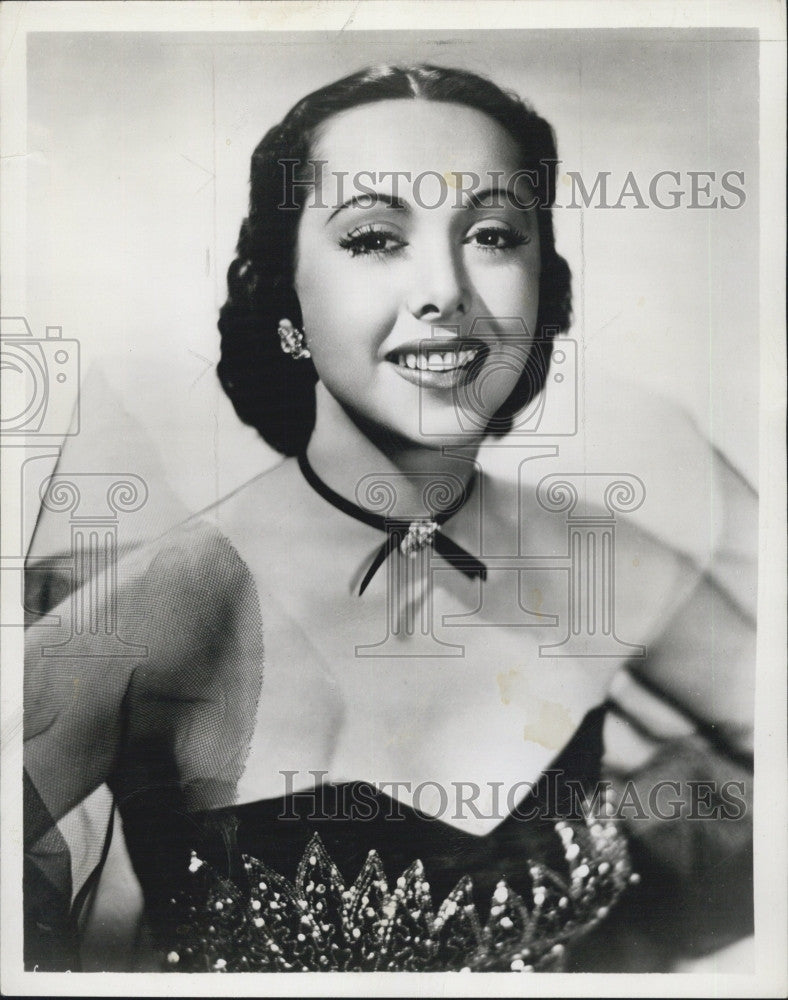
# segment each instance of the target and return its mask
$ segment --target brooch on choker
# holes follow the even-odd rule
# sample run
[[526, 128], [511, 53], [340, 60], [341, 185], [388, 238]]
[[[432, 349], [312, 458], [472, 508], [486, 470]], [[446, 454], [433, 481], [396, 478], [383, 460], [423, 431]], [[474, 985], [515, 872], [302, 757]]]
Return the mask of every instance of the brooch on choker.
[[[471, 554], [440, 531], [441, 526], [457, 511], [458, 507], [436, 514], [431, 518], [421, 518], [407, 520], [385, 517], [367, 510], [336, 493], [315, 472], [303, 451], [298, 457], [299, 467], [309, 485], [329, 503], [344, 513], [374, 528], [386, 532], [387, 538], [373, 559], [359, 587], [359, 596], [362, 595], [377, 571], [389, 555], [397, 548], [405, 555], [414, 556], [428, 546], [468, 577], [486, 580], [487, 570], [483, 562]], [[463, 493], [463, 503], [469, 498], [473, 482]]]
[[412, 521], [409, 525], [406, 533], [399, 543], [400, 550], [404, 555], [413, 556], [424, 547], [433, 544], [434, 537], [439, 526], [435, 520]]

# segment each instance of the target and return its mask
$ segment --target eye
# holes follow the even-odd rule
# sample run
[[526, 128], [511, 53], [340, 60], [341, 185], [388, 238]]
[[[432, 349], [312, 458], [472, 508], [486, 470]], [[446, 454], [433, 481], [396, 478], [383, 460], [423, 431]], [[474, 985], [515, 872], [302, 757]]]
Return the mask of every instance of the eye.
[[364, 255], [385, 256], [395, 253], [408, 245], [396, 232], [373, 223], [353, 230], [344, 237], [340, 238], [339, 245], [353, 256]]
[[463, 244], [475, 246], [484, 251], [495, 252], [510, 250], [529, 243], [531, 238], [517, 229], [507, 225], [491, 225], [487, 224], [472, 231], [463, 239]]

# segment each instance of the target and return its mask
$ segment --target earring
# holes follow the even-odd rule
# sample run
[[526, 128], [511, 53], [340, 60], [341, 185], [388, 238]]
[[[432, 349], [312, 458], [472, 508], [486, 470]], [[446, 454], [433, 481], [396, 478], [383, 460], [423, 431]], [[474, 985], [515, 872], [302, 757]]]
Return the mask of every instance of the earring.
[[280, 340], [280, 345], [283, 352], [290, 355], [296, 360], [311, 357], [311, 353], [306, 345], [304, 332], [294, 327], [292, 323], [289, 319], [283, 319], [279, 321], [278, 329], [278, 333]]

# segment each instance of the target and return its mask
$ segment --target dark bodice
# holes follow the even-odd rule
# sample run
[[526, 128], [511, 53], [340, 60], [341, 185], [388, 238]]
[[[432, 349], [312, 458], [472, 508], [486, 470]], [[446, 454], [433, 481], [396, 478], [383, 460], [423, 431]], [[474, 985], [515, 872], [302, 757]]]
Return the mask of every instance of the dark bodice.
[[[442, 900], [463, 876], [471, 876], [478, 901], [488, 901], [498, 881], [504, 877], [521, 894], [529, 886], [527, 857], [542, 861], [557, 871], [565, 865], [561, 843], [554, 830], [555, 820], [578, 815], [578, 793], [591, 790], [599, 778], [605, 707], [590, 710], [566, 748], [522, 797], [508, 816], [488, 834], [480, 837], [424, 814], [364, 782], [325, 785], [313, 790], [204, 813], [191, 818], [160, 814], [155, 825], [179, 831], [175, 844], [171, 835], [166, 837], [168, 859], [161, 855], [162, 839], [150, 837], [152, 814], [139, 798], [132, 813], [127, 809], [124, 819], [127, 841], [147, 896], [158, 905], [160, 896], [171, 896], [172, 886], [160, 873], [186, 868], [193, 849], [223, 877], [243, 879], [242, 855], [252, 855], [291, 881], [311, 835], [318, 833], [329, 855], [346, 878], [353, 879], [372, 849], [378, 852], [387, 875], [396, 879], [417, 857], [424, 864], [436, 901]], [[447, 788], [446, 814], [458, 807], [454, 788]], [[507, 812], [505, 788], [499, 805], [503, 815]]]
[[[605, 705], [590, 711], [566, 748], [509, 812], [504, 791], [500, 808], [508, 815], [484, 837], [468, 833], [438, 818], [432, 818], [363, 781], [323, 785], [306, 792], [190, 815], [151, 799], [155, 792], [141, 793], [123, 809], [128, 847], [142, 885], [158, 944], [179, 969], [269, 968], [279, 955], [285, 964], [274, 968], [546, 968], [562, 959], [567, 944], [604, 915], [630, 876], [624, 842], [613, 829], [585, 819], [583, 805], [598, 783]], [[381, 943], [398, 890], [414, 927], [400, 930], [399, 958], [381, 958]], [[299, 945], [299, 928], [306, 916], [320, 920], [330, 911], [333, 897], [336, 911], [308, 956]], [[465, 912], [468, 926], [451, 930], [441, 913]], [[446, 809], [457, 809], [455, 789], [447, 789]], [[372, 895], [376, 885], [377, 901], [359, 910], [359, 901]], [[414, 942], [434, 941], [420, 957]]]

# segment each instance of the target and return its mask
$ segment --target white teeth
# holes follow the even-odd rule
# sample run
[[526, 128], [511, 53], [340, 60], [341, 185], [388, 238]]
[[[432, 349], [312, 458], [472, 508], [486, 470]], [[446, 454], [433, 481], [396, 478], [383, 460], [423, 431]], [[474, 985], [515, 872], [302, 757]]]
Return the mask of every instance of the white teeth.
[[413, 370], [441, 372], [453, 370], [467, 364], [473, 360], [479, 352], [479, 347], [460, 351], [452, 350], [440, 353], [436, 352], [431, 352], [426, 355], [421, 353], [403, 353], [398, 355], [397, 362], [399, 366]]
[[442, 353], [430, 353], [428, 361], [428, 369], [431, 371], [443, 371], [452, 370], [458, 367], [459, 361], [457, 352], [453, 351]]

